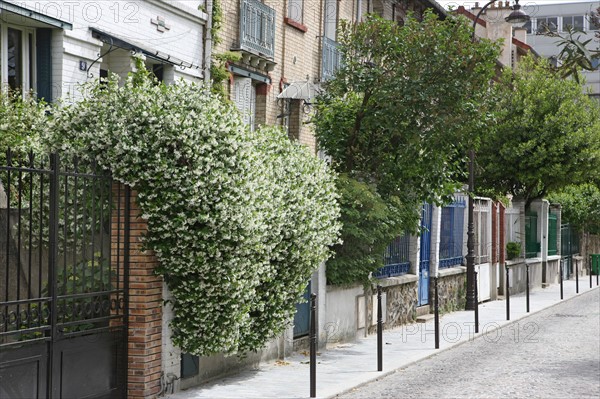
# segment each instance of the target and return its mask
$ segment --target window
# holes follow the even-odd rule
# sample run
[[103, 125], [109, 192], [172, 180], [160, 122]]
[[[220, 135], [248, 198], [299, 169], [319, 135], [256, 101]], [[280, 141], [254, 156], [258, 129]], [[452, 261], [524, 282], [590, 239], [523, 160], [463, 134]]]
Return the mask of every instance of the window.
[[522, 27], [526, 29], [528, 35], [532, 33], [532, 21], [530, 20], [526, 22], [526, 24]]
[[241, 113], [245, 124], [249, 125], [252, 130], [254, 129], [254, 125], [256, 110], [256, 88], [252, 83], [252, 79], [243, 77], [235, 76], [231, 96], [232, 94], [232, 99]]
[[303, 21], [303, 0], [288, 0], [288, 4], [287, 17], [292, 20], [298, 22], [302, 23]]
[[335, 41], [336, 39], [337, 22], [338, 14], [338, 7], [337, 0], [326, 0], [325, 5], [324, 37]]
[[562, 22], [562, 31], [566, 31], [569, 27], [578, 30], [584, 30], [584, 16], [566, 16], [568, 17], [563, 17]]
[[2, 87], [7, 87], [13, 90], [20, 90], [26, 92], [33, 88], [34, 74], [34, 57], [35, 44], [34, 30], [27, 28], [21, 28], [4, 25], [0, 25], [0, 81]]
[[558, 17], [549, 17], [545, 18], [538, 18], [537, 21], [537, 33], [545, 33], [547, 30], [551, 32], [556, 32], [558, 29]]

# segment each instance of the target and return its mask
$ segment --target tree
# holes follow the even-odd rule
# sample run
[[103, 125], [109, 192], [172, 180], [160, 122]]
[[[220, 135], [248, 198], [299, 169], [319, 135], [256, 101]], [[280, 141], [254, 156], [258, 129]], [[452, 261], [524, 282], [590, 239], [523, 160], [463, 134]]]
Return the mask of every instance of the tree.
[[561, 63], [555, 69], [560, 73], [563, 78], [572, 76], [579, 83], [579, 70], [594, 71], [599, 69], [600, 65], [594, 66], [594, 60], [600, 60], [600, 7], [590, 14], [589, 19], [590, 27], [595, 30], [595, 40], [596, 46], [594, 49], [594, 38], [582, 41], [580, 36], [586, 32], [571, 27], [567, 27], [566, 32], [562, 34], [548, 26], [544, 26], [544, 35], [558, 38], [557, 45], [562, 48], [558, 55], [558, 59]]
[[496, 122], [490, 128], [490, 134], [485, 136], [478, 157], [479, 172], [478, 186], [500, 195], [511, 194], [516, 198], [524, 200], [529, 204], [532, 200], [543, 197], [550, 192], [559, 190], [568, 185], [597, 181], [600, 176], [600, 105], [585, 95], [581, 84], [571, 79], [563, 79], [559, 74], [551, 72], [547, 67], [547, 61], [530, 58], [523, 61], [515, 72], [507, 68], [495, 88], [494, 93], [498, 110]]
[[328, 263], [328, 283], [349, 283], [366, 277], [381, 265], [383, 250], [392, 239], [406, 230], [416, 231], [418, 225], [419, 207], [424, 201], [439, 202], [456, 190], [464, 175], [464, 157], [467, 147], [476, 144], [472, 133], [481, 119], [477, 110], [484, 109], [483, 100], [494, 72], [499, 47], [486, 40], [471, 42], [471, 29], [463, 18], [448, 17], [442, 21], [428, 11], [421, 22], [410, 16], [403, 26], [371, 15], [359, 25], [343, 24], [340, 36], [344, 64], [317, 100], [315, 122], [318, 146], [333, 158], [333, 167], [344, 176], [337, 183], [342, 196], [343, 244], [335, 247], [336, 257]]
[[581, 232], [585, 232], [593, 234], [600, 234], [600, 187], [593, 184], [583, 184], [577, 186], [573, 185], [565, 187], [560, 191], [550, 194], [548, 198], [551, 202], [562, 204], [562, 219], [575, 227]]

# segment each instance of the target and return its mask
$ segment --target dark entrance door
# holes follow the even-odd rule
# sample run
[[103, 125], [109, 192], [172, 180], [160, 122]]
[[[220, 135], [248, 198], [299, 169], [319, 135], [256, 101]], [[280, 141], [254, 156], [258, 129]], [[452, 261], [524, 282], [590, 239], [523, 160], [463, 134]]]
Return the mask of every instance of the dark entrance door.
[[0, 165], [0, 272], [0, 398], [126, 398], [127, 279], [128, 261], [126, 238], [128, 227], [124, 225], [128, 210], [114, 205], [111, 178], [97, 173], [93, 165], [67, 161], [62, 167], [57, 155], [35, 160], [33, 156], [17, 157], [8, 152], [6, 165]]
[[310, 303], [309, 303], [311, 291], [311, 285], [310, 280], [309, 282], [303, 296], [304, 302], [296, 304], [296, 313], [294, 317], [293, 337], [296, 338], [308, 335], [309, 331], [310, 315]]
[[429, 292], [430, 261], [431, 245], [432, 210], [432, 204], [424, 204], [422, 208], [421, 227], [420, 257], [419, 268], [419, 280], [418, 305], [420, 306], [428, 304]]

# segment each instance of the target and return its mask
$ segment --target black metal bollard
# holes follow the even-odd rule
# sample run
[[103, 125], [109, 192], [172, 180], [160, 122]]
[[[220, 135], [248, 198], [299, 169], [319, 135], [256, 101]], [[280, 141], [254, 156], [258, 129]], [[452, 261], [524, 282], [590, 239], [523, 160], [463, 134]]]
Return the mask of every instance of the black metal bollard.
[[377, 285], [377, 299], [378, 303], [377, 308], [378, 313], [377, 318], [377, 359], [378, 371], [383, 371], [383, 327], [382, 304], [382, 289], [381, 285]]
[[526, 263], [526, 312], [529, 313], [530, 311], [530, 271], [529, 264]]
[[474, 294], [475, 300], [474, 315], [475, 329], [475, 333], [479, 333], [479, 312], [478, 307], [479, 309], [478, 294], [478, 279], [477, 281], [478, 272], [474, 270]]
[[509, 269], [508, 265], [505, 265], [506, 273], [506, 320], [510, 320], [510, 301], [509, 282]]
[[579, 293], [579, 287], [578, 270], [578, 263], [576, 260], [575, 265], [576, 283], [576, 293]]
[[563, 271], [564, 273], [563, 266], [563, 262], [561, 259], [560, 264], [560, 295], [561, 301], [563, 298]]
[[589, 282], [590, 290], [593, 286], [592, 273], [592, 268], [591, 255], [589, 261], [588, 266], [589, 278]]
[[440, 328], [439, 323], [439, 304], [438, 281], [438, 277], [434, 277], [434, 297], [435, 301], [434, 310], [434, 316], [435, 338], [435, 349], [439, 349]]
[[317, 295], [312, 292], [310, 302], [310, 397], [315, 399], [316, 395], [316, 362], [317, 342], [316, 319], [316, 301]]

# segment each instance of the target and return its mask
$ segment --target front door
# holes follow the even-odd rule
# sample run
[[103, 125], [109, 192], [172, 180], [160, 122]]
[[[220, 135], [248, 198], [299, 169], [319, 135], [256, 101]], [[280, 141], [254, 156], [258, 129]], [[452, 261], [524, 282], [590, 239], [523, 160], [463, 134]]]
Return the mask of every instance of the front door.
[[429, 292], [430, 259], [431, 241], [432, 213], [432, 204], [424, 204], [422, 208], [421, 227], [421, 238], [420, 253], [419, 272], [418, 305], [420, 306], [428, 304]]

